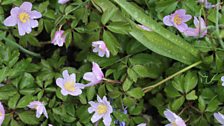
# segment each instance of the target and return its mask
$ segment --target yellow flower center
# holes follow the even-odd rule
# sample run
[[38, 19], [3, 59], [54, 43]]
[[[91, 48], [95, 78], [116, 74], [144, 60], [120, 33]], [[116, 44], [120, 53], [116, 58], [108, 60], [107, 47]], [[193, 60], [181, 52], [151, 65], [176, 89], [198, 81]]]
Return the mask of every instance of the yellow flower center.
[[170, 123], [173, 125], [171, 126], [176, 126], [178, 125], [174, 122]]
[[174, 17], [174, 23], [178, 25], [180, 25], [182, 22], [182, 17], [181, 19], [177, 13]]
[[0, 112], [0, 116], [4, 115], [2, 114], [4, 113]]
[[64, 84], [64, 88], [68, 91], [73, 92], [75, 91], [75, 87], [74, 82], [69, 81]]
[[19, 18], [22, 23], [26, 23], [29, 19], [31, 17], [27, 14], [29, 13], [23, 12], [19, 14]]
[[96, 112], [101, 115], [102, 114], [106, 113], [107, 111], [107, 106], [103, 104], [99, 104], [101, 105], [98, 105]]

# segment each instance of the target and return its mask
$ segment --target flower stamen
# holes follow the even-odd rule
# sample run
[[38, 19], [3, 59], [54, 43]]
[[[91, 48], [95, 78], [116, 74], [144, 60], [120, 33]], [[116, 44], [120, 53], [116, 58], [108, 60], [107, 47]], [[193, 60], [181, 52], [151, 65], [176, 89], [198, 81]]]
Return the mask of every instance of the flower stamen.
[[28, 13], [24, 12], [23, 12], [19, 14], [19, 18], [22, 23], [27, 23], [25, 22], [29, 21], [30, 17]]
[[106, 113], [107, 111], [107, 106], [103, 104], [99, 104], [101, 105], [98, 105], [96, 112], [100, 115]]
[[180, 25], [182, 22], [182, 18], [180, 18], [180, 17], [177, 13], [174, 17], [174, 23], [178, 25]]
[[69, 81], [65, 83], [64, 86], [65, 90], [72, 92], [76, 91], [75, 90], [75, 87], [73, 82]]

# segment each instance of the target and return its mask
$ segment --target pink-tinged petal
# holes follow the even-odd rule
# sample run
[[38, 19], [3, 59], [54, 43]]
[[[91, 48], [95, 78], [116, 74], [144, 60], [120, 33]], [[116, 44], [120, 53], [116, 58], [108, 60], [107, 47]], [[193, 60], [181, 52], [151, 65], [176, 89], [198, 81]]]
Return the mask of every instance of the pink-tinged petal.
[[25, 31], [21, 25], [21, 23], [18, 23], [19, 36], [20, 35], [21, 36], [25, 35], [26, 32]]
[[85, 88], [85, 85], [81, 83], [77, 83], [74, 85], [78, 88], [83, 89]]
[[167, 119], [171, 122], [174, 122], [176, 120], [175, 113], [172, 112], [168, 109], [164, 111], [164, 114]]
[[0, 124], [1, 126], [5, 118], [5, 111], [3, 106], [1, 102], [0, 103], [0, 111], [2, 115], [0, 117]]
[[194, 16], [194, 22], [193, 20], [195, 27], [199, 27], [199, 22], [198, 18]]
[[37, 19], [42, 17], [42, 14], [40, 12], [33, 10], [35, 11], [31, 11], [30, 14], [29, 14], [31, 19]]
[[101, 69], [97, 63], [93, 62], [92, 63], [92, 69], [93, 73], [97, 76], [97, 80], [98, 78], [99, 80], [105, 77], [104, 76], [104, 75]]
[[57, 87], [58, 85], [61, 89], [62, 88], [64, 84], [64, 80], [61, 78], [57, 78], [56, 81]]
[[191, 15], [183, 15], [185, 16], [181, 17], [183, 22], [185, 22], [189, 21], [192, 17]]
[[91, 106], [90, 108], [89, 106], [88, 112], [91, 113], [97, 109], [98, 105], [98, 103], [91, 101], [89, 102], [88, 102]]
[[32, 3], [28, 2], [24, 2], [20, 7], [22, 9], [27, 11], [31, 11], [32, 7]]
[[110, 126], [112, 121], [112, 119], [110, 115], [111, 114], [106, 114], [105, 116], [104, 114], [103, 120], [103, 124], [104, 122], [105, 126]]
[[30, 22], [29, 21], [25, 23], [21, 23], [21, 27], [23, 27], [23, 29], [24, 29], [26, 33], [31, 33], [32, 29], [30, 25]]
[[93, 72], [88, 72], [84, 74], [83, 79], [88, 81], [92, 81], [90, 82], [95, 81], [96, 81], [96, 78]]
[[7, 17], [4, 21], [4, 25], [7, 26], [15, 26], [17, 23], [17, 18], [13, 16], [11, 16]]
[[11, 9], [10, 14], [13, 16], [17, 17], [20, 9], [19, 7], [15, 7]]
[[175, 14], [181, 15], [179, 16], [185, 15], [186, 11], [185, 9], [178, 9], [180, 10], [176, 10], [174, 14], [177, 15]]
[[95, 112], [91, 119], [92, 123], [95, 123], [96, 122], [103, 117], [103, 114], [99, 115], [98, 113], [97, 115], [97, 111], [96, 114]]
[[46, 118], [48, 118], [48, 115], [45, 107], [44, 106], [44, 111], [43, 112]]
[[59, 5], [60, 4], [64, 4], [68, 2], [70, 0], [58, 0]]
[[93, 53], [94, 51], [95, 53], [99, 51], [99, 49], [100, 48], [96, 47], [93, 49]]
[[69, 76], [68, 70], [64, 70], [62, 74], [64, 76], [62, 77], [66, 79], [70, 77]]
[[30, 25], [33, 29], [34, 28], [38, 26], [38, 21], [36, 20], [30, 20]]
[[43, 108], [40, 104], [38, 107], [37, 105], [36, 116], [37, 118], [41, 118], [40, 117], [43, 112]]
[[176, 28], [181, 32], [183, 32], [188, 29], [188, 25], [184, 23], [183, 23], [179, 25], [175, 25]]
[[180, 118], [177, 118], [175, 122], [177, 126], [186, 126], [185, 122], [179, 117]]
[[171, 124], [167, 124], [164, 126], [174, 126]]
[[74, 92], [69, 92], [69, 94], [73, 96], [77, 96], [81, 94], [82, 94], [82, 90], [78, 88], [77, 89], [76, 88]]
[[102, 99], [97, 95], [97, 100], [99, 103], [103, 103]]
[[197, 29], [193, 28], [189, 28], [183, 32], [185, 36], [192, 36], [196, 37], [199, 36], [199, 33]]
[[70, 79], [74, 81], [75, 83], [76, 81], [76, 76], [73, 72], [70, 76]]
[[69, 93], [69, 92], [63, 89], [62, 88], [61, 93], [63, 96], [67, 96]]
[[173, 23], [171, 21], [171, 16], [169, 14], [167, 17], [166, 15], [163, 19], [163, 23], [168, 26], [173, 26]]
[[224, 115], [222, 115], [222, 114], [218, 112], [219, 113], [214, 113], [214, 117], [215, 117], [217, 121], [223, 125], [224, 125]]
[[109, 58], [110, 56], [110, 54], [109, 50], [106, 50], [106, 57]]
[[101, 50], [98, 51], [98, 56], [103, 57], [105, 55], [105, 51]]

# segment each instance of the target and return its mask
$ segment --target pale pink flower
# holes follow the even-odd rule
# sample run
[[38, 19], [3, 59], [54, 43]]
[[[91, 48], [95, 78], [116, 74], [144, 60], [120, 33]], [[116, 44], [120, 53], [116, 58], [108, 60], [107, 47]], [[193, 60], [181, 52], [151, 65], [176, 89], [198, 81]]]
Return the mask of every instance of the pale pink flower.
[[1, 102], [0, 103], [0, 124], [1, 126], [5, 118], [5, 111], [3, 106]]
[[24, 2], [20, 7], [15, 7], [11, 9], [10, 13], [11, 15], [4, 20], [4, 25], [7, 26], [13, 26], [18, 25], [19, 35], [23, 36], [25, 33], [29, 33], [33, 30], [31, 29], [34, 28], [38, 26], [38, 21], [34, 19], [37, 19], [42, 17], [42, 16], [40, 12], [33, 10], [35, 11], [31, 11], [32, 7], [32, 3], [28, 2]]
[[165, 125], [167, 126], [186, 126], [185, 122], [184, 121], [184, 120], [174, 113], [168, 109], [164, 111], [164, 113], [165, 117], [169, 120], [170, 124]]
[[207, 27], [204, 20], [202, 19], [204, 18], [199, 17], [199, 21], [197, 17], [194, 17], [194, 22], [195, 28], [190, 28], [186, 29], [183, 33], [185, 33], [183, 34], [187, 36], [200, 37], [204, 37], [207, 33]]
[[66, 70], [64, 70], [62, 74], [63, 76], [63, 78], [57, 78], [56, 81], [57, 87], [58, 85], [61, 89], [61, 91], [62, 95], [66, 96], [67, 95], [77, 96], [81, 94], [82, 94], [82, 90], [80, 89], [84, 89], [84, 85], [80, 83], [76, 83], [76, 75], [74, 74], [69, 75], [68, 71]]
[[30, 102], [28, 106], [29, 108], [37, 110], [36, 111], [36, 117], [39, 118], [40, 118], [40, 117], [43, 113], [47, 119], [48, 117], [48, 115], [45, 107], [43, 103], [39, 101], [32, 101], [34, 102]]
[[218, 112], [219, 113], [214, 113], [214, 116], [219, 123], [223, 125], [221, 126], [224, 126], [224, 115]]
[[101, 57], [103, 57], [105, 54], [107, 58], [110, 56], [110, 53], [104, 41], [94, 41], [96, 42], [92, 42], [93, 50], [93, 52], [97, 53], [98, 51], [98, 55]]
[[146, 31], [152, 31], [150, 28], [144, 25], [138, 24], [138, 26], [142, 29]]
[[102, 118], [103, 118], [103, 122], [105, 126], [110, 126], [111, 124], [112, 119], [110, 115], [113, 111], [112, 106], [111, 107], [109, 100], [108, 102], [106, 96], [102, 97], [104, 98], [102, 100], [97, 94], [97, 101], [99, 102], [92, 102], [94, 101], [87, 102], [92, 106], [88, 108], [88, 112], [91, 113], [95, 112], [91, 119], [92, 123], [94, 123]]
[[60, 4], [64, 4], [68, 2], [70, 0], [58, 0], [59, 5]]
[[186, 10], [182, 9], [178, 9], [180, 10], [176, 10], [175, 13], [174, 13], [170, 15], [165, 16], [163, 19], [164, 24], [168, 26], [173, 26], [177, 28], [180, 32], [182, 32], [188, 28], [188, 26], [185, 22], [189, 21], [192, 17], [191, 15], [186, 15]]
[[65, 38], [66, 39], [64, 34], [63, 36], [64, 31], [63, 30], [59, 30], [57, 31], [56, 31], [53, 39], [51, 43], [55, 45], [59, 45], [57, 46], [62, 47], [65, 42]]
[[93, 62], [92, 65], [92, 72], [88, 72], [84, 74], [83, 78], [88, 81], [90, 81], [90, 83], [84, 86], [88, 87], [86, 86], [92, 86], [99, 83], [103, 81], [104, 75], [101, 69], [97, 63]]

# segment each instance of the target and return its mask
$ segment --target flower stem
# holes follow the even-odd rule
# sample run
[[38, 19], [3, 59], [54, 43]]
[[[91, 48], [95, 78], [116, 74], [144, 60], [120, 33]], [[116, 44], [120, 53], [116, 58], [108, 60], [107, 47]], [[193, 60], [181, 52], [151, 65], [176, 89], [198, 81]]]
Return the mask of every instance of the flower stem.
[[177, 72], [168, 77], [163, 80], [159, 82], [154, 85], [143, 88], [144, 93], [146, 93], [157, 87], [161, 85], [167, 81], [184, 72], [185, 72], [190, 69], [202, 63], [202, 61], [199, 61], [195, 63]]
[[121, 82], [117, 80], [112, 80], [105, 78], [103, 78], [104, 81], [115, 84], [120, 84]]
[[18, 48], [23, 52], [34, 57], [36, 57], [40, 58], [41, 57], [40, 54], [36, 53], [35, 53], [24, 48], [20, 45], [16, 43], [16, 42], [11, 40], [7, 38], [2, 34], [0, 34], [0, 38], [4, 40], [6, 41], [4, 42], [6, 42], [17, 48]]

